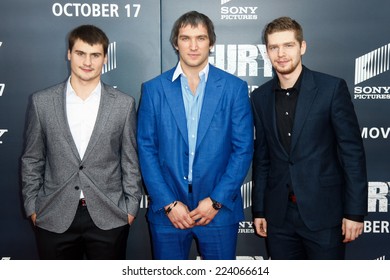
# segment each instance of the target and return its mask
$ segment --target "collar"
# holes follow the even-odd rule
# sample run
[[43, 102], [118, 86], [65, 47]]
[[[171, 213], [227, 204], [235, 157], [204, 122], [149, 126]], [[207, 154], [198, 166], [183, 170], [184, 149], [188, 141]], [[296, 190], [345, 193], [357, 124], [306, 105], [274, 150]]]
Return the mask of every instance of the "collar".
[[[180, 62], [180, 60], [177, 65], [172, 78], [172, 82], [174, 82], [180, 75], [184, 75], [182, 76], [186, 77], [185, 73], [183, 71]], [[205, 82], [207, 82], [208, 75], [210, 67], [208, 62], [207, 64], [199, 73], [199, 77], [201, 77], [203, 73], [205, 77]]]
[[[87, 99], [86, 100], [90, 99], [92, 97], [99, 97], [101, 96], [102, 86], [100, 81], [95, 88], [91, 93]], [[70, 76], [67, 81], [66, 94], [66, 96], [69, 96], [78, 97], [70, 82], [71, 78], [71, 76]]]
[[276, 74], [276, 78], [273, 86], [273, 90], [274, 92], [276, 91], [280, 92], [291, 91], [293, 90], [299, 92], [300, 90], [302, 79], [305, 67], [302, 67], [302, 70], [298, 78], [293, 87], [287, 89], [283, 89], [280, 87], [280, 83], [279, 80]]

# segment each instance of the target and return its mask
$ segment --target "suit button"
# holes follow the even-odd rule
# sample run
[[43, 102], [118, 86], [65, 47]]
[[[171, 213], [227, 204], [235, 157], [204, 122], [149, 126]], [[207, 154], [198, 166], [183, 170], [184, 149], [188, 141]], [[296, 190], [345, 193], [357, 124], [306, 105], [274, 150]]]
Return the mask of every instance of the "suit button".
[[79, 186], [75, 186], [75, 190], [79, 190]]
[[83, 168], [85, 167], [81, 166], [80, 165], [79, 170], [83, 170]]
[[293, 161], [289, 161], [289, 165], [294, 165], [294, 162]]

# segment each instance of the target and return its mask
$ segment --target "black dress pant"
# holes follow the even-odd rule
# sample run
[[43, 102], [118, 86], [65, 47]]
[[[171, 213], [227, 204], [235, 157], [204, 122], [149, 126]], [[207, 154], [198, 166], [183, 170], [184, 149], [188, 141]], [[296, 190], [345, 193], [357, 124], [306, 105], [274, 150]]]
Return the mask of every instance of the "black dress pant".
[[37, 227], [37, 240], [39, 255], [41, 259], [53, 260], [79, 260], [83, 259], [98, 260], [105, 260], [126, 259], [126, 254], [127, 241], [129, 230], [129, 225], [125, 225], [120, 227], [109, 230], [103, 230], [97, 227], [93, 222], [89, 214], [87, 206], [79, 204], [74, 220], [68, 230], [63, 233], [56, 233]]
[[269, 256], [275, 260], [340, 260], [345, 258], [345, 245], [343, 242], [342, 229], [341, 224], [334, 227], [317, 231], [313, 231], [306, 227], [300, 215], [297, 205], [290, 201], [284, 225], [280, 227], [276, 227], [270, 223], [267, 224], [267, 234], [268, 236], [266, 240]]

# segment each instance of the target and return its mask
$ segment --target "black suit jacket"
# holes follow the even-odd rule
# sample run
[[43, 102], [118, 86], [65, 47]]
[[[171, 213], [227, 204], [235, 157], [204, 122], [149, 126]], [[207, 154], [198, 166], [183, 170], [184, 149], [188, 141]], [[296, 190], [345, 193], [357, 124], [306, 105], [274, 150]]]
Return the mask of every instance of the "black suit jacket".
[[289, 154], [285, 151], [280, 141], [276, 124], [275, 107], [275, 95], [272, 89], [273, 79], [257, 89], [251, 94], [256, 132], [253, 172], [254, 183], [253, 194], [253, 213], [258, 214], [263, 214], [269, 223], [279, 226], [283, 223], [288, 203], [288, 183], [291, 182], [297, 198], [297, 204], [303, 220], [310, 229], [317, 230], [334, 226], [340, 224], [344, 215], [366, 215], [368, 190], [365, 155], [363, 144], [357, 119], [347, 86], [344, 80], [305, 68], [296, 109], [291, 145], [291, 150]]

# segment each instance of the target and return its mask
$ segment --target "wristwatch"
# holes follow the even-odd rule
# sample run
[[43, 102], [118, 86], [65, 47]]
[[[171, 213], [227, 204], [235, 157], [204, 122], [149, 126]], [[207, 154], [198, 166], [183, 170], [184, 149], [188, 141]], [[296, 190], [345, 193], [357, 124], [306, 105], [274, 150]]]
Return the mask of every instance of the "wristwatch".
[[222, 204], [211, 198], [212, 202], [212, 207], [216, 210], [220, 210], [222, 208]]

